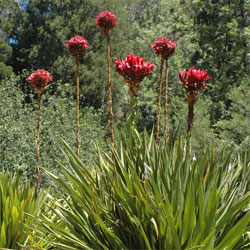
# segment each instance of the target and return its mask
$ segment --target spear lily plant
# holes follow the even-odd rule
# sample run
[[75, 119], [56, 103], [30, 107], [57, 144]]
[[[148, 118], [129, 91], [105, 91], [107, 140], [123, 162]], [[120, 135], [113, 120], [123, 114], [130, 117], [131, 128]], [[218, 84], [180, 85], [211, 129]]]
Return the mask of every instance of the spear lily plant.
[[214, 146], [205, 145], [199, 158], [195, 160], [193, 148], [185, 137], [176, 138], [176, 134], [171, 134], [167, 143], [156, 144], [153, 134], [141, 134], [133, 129], [131, 139], [122, 142], [119, 150], [112, 148], [114, 159], [113, 161], [108, 154], [97, 148], [96, 164], [92, 172], [76, 155], [66, 142], [62, 140], [63, 148], [69, 166], [65, 166], [62, 162], [58, 162], [65, 177], [57, 176], [45, 170], [48, 175], [64, 190], [65, 194], [58, 200], [51, 196], [47, 214], [43, 209], [39, 218], [39, 228], [44, 228], [55, 237], [47, 240], [55, 249], [70, 249], [74, 250], [83, 249], [151, 249], [209, 249], [213, 250], [230, 249], [249, 249], [249, 242], [243, 240], [249, 230], [250, 212], [247, 208], [250, 202], [249, 181], [249, 151], [240, 153], [237, 160], [234, 153], [225, 154], [224, 150], [217, 154]]
[[161, 102], [162, 79], [163, 70], [164, 66], [164, 61], [165, 63], [165, 80], [164, 84], [165, 90], [165, 102], [164, 115], [165, 119], [164, 128], [164, 136], [167, 137], [167, 115], [168, 95], [168, 58], [172, 56], [174, 53], [176, 49], [176, 44], [172, 41], [168, 39], [165, 37], [161, 37], [154, 41], [154, 42], [151, 47], [156, 53], [157, 55], [161, 57], [160, 76], [159, 84], [158, 89], [158, 108], [157, 112], [156, 131], [156, 141], [158, 144], [159, 140], [159, 135], [160, 127], [159, 129], [160, 122]]
[[39, 190], [39, 174], [40, 156], [40, 133], [41, 121], [40, 117], [41, 113], [41, 96], [44, 91], [48, 86], [48, 83], [52, 81], [53, 79], [49, 72], [43, 69], [39, 69], [30, 75], [26, 80], [38, 90], [38, 117], [37, 136], [37, 141], [36, 160], [36, 181], [35, 194], [35, 198], [39, 197], [38, 196]]
[[76, 124], [77, 122], [76, 131], [76, 142], [77, 154], [79, 157], [80, 151], [80, 143], [79, 130], [80, 132], [79, 125], [79, 108], [80, 100], [79, 81], [79, 67], [80, 59], [88, 48], [88, 41], [84, 38], [80, 36], [75, 36], [70, 39], [66, 45], [68, 49], [68, 53], [73, 55], [74, 57], [75, 55], [76, 71]]
[[205, 81], [209, 80], [210, 78], [208, 74], [207, 75], [207, 70], [201, 69], [203, 70], [196, 70], [194, 66], [190, 68], [188, 72], [187, 73], [185, 69], [183, 72], [179, 72], [179, 78], [182, 82], [184, 88], [188, 94], [188, 127], [187, 131], [190, 132], [193, 125], [194, 109], [194, 105], [196, 101], [196, 97], [197, 93], [200, 89], [205, 89]]
[[110, 126], [111, 142], [111, 146], [114, 147], [115, 143], [114, 135], [113, 120], [112, 101], [112, 88], [111, 75], [110, 56], [110, 42], [109, 31], [114, 28], [115, 25], [117, 25], [117, 20], [118, 18], [110, 11], [106, 10], [102, 12], [97, 16], [96, 25], [100, 27], [102, 30], [105, 36], [107, 45], [107, 54], [108, 74], [108, 93], [109, 97], [108, 101], [109, 105], [109, 118]]

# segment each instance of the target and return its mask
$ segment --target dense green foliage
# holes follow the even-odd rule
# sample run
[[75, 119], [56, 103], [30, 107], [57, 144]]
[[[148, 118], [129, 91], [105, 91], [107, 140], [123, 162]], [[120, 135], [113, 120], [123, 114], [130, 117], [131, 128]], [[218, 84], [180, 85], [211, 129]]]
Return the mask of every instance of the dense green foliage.
[[217, 154], [214, 150], [214, 145], [203, 148], [203, 154], [195, 158], [188, 138], [172, 139], [159, 147], [155, 142], [153, 137], [146, 134], [140, 136], [137, 131], [131, 132], [130, 137], [125, 145], [121, 144], [119, 151], [113, 151], [113, 160], [108, 154], [101, 152], [97, 147], [96, 167], [91, 171], [83, 164], [69, 146], [64, 142], [64, 150], [69, 162], [70, 169], [58, 162], [67, 178], [62, 178], [47, 172], [65, 191], [66, 195], [64, 199], [52, 200], [51, 215], [53, 219], [47, 218], [47, 213], [38, 220], [55, 237], [50, 243], [61, 249], [176, 249], [245, 249], [250, 243], [247, 226], [250, 222], [250, 212], [247, 208], [250, 202], [249, 160], [250, 154], [249, 149], [238, 155], [234, 155], [226, 154], [222, 151]]
[[229, 110], [227, 112], [229, 118], [218, 121], [216, 125], [219, 131], [221, 137], [225, 140], [229, 140], [233, 143], [239, 144], [244, 143], [249, 144], [250, 118], [250, 89], [248, 84], [244, 80], [239, 86], [234, 88], [229, 91], [228, 99], [231, 103]]
[[10, 65], [10, 60], [12, 56], [12, 49], [9, 43], [8, 39], [13, 29], [13, 25], [15, 20], [15, 16], [18, 11], [18, 7], [16, 3], [13, 1], [8, 1], [0, 0], [0, 81], [4, 78], [9, 76], [12, 72], [12, 68]]
[[[34, 232], [33, 228], [36, 223], [28, 214], [35, 216], [38, 216], [42, 208], [46, 199], [47, 195], [43, 190], [35, 201], [35, 190], [27, 180], [26, 183], [21, 182], [17, 176], [9, 176], [3, 170], [0, 175], [0, 249], [22, 249], [21, 245], [25, 244], [29, 244], [31, 239]], [[41, 246], [45, 244], [40, 240], [35, 242]]]
[[[26, 177], [32, 181], [35, 173], [36, 134], [37, 120], [37, 93], [28, 84], [24, 86], [32, 91], [29, 95], [24, 95], [20, 85], [21, 77], [12, 76], [9, 80], [4, 81], [0, 87], [0, 108], [1, 112], [0, 127], [0, 160], [1, 166], [13, 172], [19, 172], [20, 176]], [[74, 89], [71, 85], [65, 83], [62, 87], [60, 82], [57, 82], [58, 87], [56, 92], [52, 95], [52, 90], [48, 89], [42, 96], [41, 129], [41, 165], [50, 169], [54, 172], [59, 171], [54, 159], [62, 157], [62, 153], [58, 144], [58, 137], [61, 136], [71, 143], [72, 147], [76, 143], [75, 131], [75, 120]], [[80, 124], [81, 146], [81, 153], [82, 157], [86, 163], [92, 159], [94, 150], [94, 146], [93, 141], [97, 141], [105, 148], [104, 140], [105, 136], [103, 127], [100, 121], [103, 114], [95, 112], [93, 108], [89, 107], [81, 108]], [[48, 180], [43, 173], [41, 179], [42, 185], [49, 186]]]
[[[111, 44], [113, 91], [113, 106], [115, 118], [115, 133], [119, 138], [119, 128], [124, 120], [129, 109], [129, 98], [127, 87], [115, 71], [114, 58], [123, 58], [130, 53], [136, 53], [157, 65], [150, 79], [145, 79], [140, 86], [138, 99], [139, 113], [138, 129], [150, 131], [156, 121], [156, 103], [160, 60], [150, 48], [153, 41], [160, 36], [167, 36], [178, 44], [176, 53], [169, 61], [169, 134], [173, 133], [179, 125], [181, 135], [186, 129], [186, 95], [178, 78], [178, 72], [193, 65], [207, 69], [211, 78], [195, 107], [195, 118], [193, 134], [196, 148], [200, 147], [201, 136], [206, 144], [213, 140], [240, 145], [244, 140], [244, 145], [249, 143], [248, 135], [250, 130], [249, 115], [249, 17], [248, 12], [250, 8], [249, 0], [223, 1], [211, 0], [207, 1], [143, 0], [104, 0], [43, 1], [37, 0], [9, 0], [7, 5], [5, 1], [0, 1], [1, 14], [0, 63], [1, 94], [0, 112], [1, 116], [0, 125], [0, 158], [5, 167], [11, 169], [20, 168], [26, 175], [30, 176], [34, 149], [36, 121], [36, 97], [25, 79], [30, 72], [39, 68], [44, 68], [53, 74], [54, 81], [43, 97], [44, 107], [42, 113], [43, 131], [41, 143], [41, 153], [44, 160], [43, 165], [54, 169], [53, 158], [59, 155], [56, 144], [54, 134], [62, 134], [67, 141], [74, 141], [74, 132], [69, 128], [73, 123], [74, 115], [73, 106], [75, 77], [73, 56], [68, 55], [65, 45], [69, 38], [76, 35], [82, 35], [90, 42], [90, 48], [81, 60], [80, 69], [81, 74], [80, 89], [81, 121], [84, 135], [82, 148], [83, 152], [89, 148], [89, 141], [101, 137], [104, 141], [108, 135], [107, 119], [108, 115], [107, 101], [108, 100], [105, 51], [106, 47], [105, 38], [99, 28], [95, 26], [95, 20], [98, 13], [105, 9], [110, 9], [119, 17], [119, 24], [110, 32]], [[10, 75], [13, 68], [16, 78]], [[9, 160], [14, 152], [15, 160]], [[14, 139], [16, 144], [10, 144]]]

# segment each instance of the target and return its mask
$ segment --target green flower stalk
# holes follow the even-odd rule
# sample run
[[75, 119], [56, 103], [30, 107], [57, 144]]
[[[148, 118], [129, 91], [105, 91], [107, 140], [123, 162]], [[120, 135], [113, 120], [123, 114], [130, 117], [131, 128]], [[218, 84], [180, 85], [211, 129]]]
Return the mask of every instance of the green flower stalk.
[[135, 82], [133, 83], [127, 80], [124, 81], [127, 82], [129, 86], [130, 98], [131, 111], [130, 114], [129, 119], [131, 123], [132, 130], [134, 129], [136, 124], [137, 108], [137, 103], [138, 89], [140, 82]]
[[197, 92], [195, 91], [190, 91], [188, 94], [188, 127], [187, 131], [190, 132], [192, 127], [193, 127], [194, 110], [194, 105], [196, 101], [196, 96]]
[[118, 23], [116, 22], [118, 18], [111, 11], [107, 11], [107, 10], [102, 12], [97, 16], [96, 25], [100, 27], [102, 30], [105, 36], [107, 45], [107, 55], [108, 75], [108, 95], [109, 115], [110, 130], [111, 140], [111, 146], [113, 147], [115, 146], [114, 131], [113, 120], [112, 101], [112, 86], [111, 75], [110, 56], [110, 42], [109, 31], [114, 28], [114, 26]]
[[156, 130], [156, 142], [158, 145], [159, 141], [159, 137], [160, 123], [161, 104], [161, 99], [162, 83], [162, 78], [164, 63], [164, 59], [165, 58], [161, 57], [160, 75], [160, 77], [158, 91], [158, 109], [157, 113]]
[[79, 112], [80, 102], [80, 98], [79, 81], [79, 63], [80, 59], [79, 56], [77, 56], [75, 57], [76, 67], [76, 116], [77, 126], [76, 130], [77, 136], [76, 142], [77, 152], [78, 157], [80, 153], [80, 131], [79, 126], [80, 128], [79, 121]]
[[159, 142], [160, 122], [161, 104], [161, 100], [162, 80], [162, 76], [163, 72], [164, 62], [165, 60], [165, 79], [164, 83], [165, 93], [165, 97], [164, 116], [165, 120], [164, 125], [164, 137], [167, 138], [167, 122], [168, 118], [167, 114], [168, 102], [168, 60], [174, 53], [176, 49], [176, 44], [172, 41], [168, 39], [165, 37], [161, 37], [154, 41], [154, 42], [151, 47], [156, 53], [156, 54], [161, 56], [161, 62], [160, 77], [158, 91], [158, 108], [157, 112], [156, 131], [156, 139], [157, 145]]
[[49, 72], [43, 69], [40, 69], [31, 74], [27, 79], [38, 91], [38, 116], [37, 135], [37, 140], [36, 159], [36, 179], [35, 194], [35, 198], [39, 197], [38, 196], [39, 190], [39, 175], [40, 157], [40, 138], [41, 118], [41, 110], [42, 106], [41, 101], [41, 96], [48, 84], [48, 83], [52, 81], [52, 77]]
[[84, 38], [80, 36], [76, 36], [72, 38], [71, 38], [66, 45], [68, 49], [68, 53], [73, 55], [75, 56], [76, 72], [76, 146], [77, 150], [76, 152], [79, 157], [80, 153], [80, 133], [79, 114], [80, 103], [80, 99], [79, 80], [80, 82], [79, 75], [79, 69], [80, 59], [83, 54], [88, 48], [88, 41]]
[[168, 59], [166, 59], [165, 62], [165, 85], [164, 83], [165, 91], [165, 101], [164, 116], [165, 120], [164, 125], [164, 137], [167, 138], [168, 136], [167, 126], [168, 120], [168, 111], [167, 113], [168, 107]]
[[37, 163], [36, 172], [36, 184], [35, 193], [35, 197], [38, 197], [39, 190], [39, 173], [40, 157], [40, 135], [41, 119], [40, 117], [41, 113], [41, 92], [42, 91], [38, 90], [38, 117], [37, 134], [37, 146], [36, 159]]

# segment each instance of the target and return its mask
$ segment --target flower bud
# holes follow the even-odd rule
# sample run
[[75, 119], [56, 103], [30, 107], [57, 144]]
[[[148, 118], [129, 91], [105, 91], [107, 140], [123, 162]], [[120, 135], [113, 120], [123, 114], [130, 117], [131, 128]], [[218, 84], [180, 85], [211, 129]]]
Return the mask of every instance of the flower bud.
[[41, 91], [43, 91], [48, 84], [48, 83], [52, 81], [53, 77], [51, 76], [49, 72], [43, 69], [39, 69], [30, 75], [26, 80], [30, 82], [34, 87]]

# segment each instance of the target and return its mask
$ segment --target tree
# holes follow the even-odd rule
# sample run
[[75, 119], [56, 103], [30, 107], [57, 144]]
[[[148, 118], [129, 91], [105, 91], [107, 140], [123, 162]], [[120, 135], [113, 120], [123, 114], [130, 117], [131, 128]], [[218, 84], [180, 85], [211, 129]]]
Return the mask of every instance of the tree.
[[210, 82], [207, 94], [212, 97], [213, 105], [210, 111], [212, 122], [213, 125], [226, 114], [230, 106], [231, 102], [227, 99], [227, 95], [233, 86], [238, 86], [249, 71], [249, 65], [246, 63], [249, 59], [248, 51], [249, 41], [249, 29], [247, 26], [248, 18], [245, 13], [249, 10], [249, 1], [239, 0], [233, 1], [229, 0], [223, 1], [201, 1], [197, 0], [190, 4], [193, 10], [194, 26], [196, 35], [194, 38], [199, 47], [195, 54], [192, 57], [192, 62], [209, 69], [210, 74], [212, 78]]
[[3, 0], [0, 0], [0, 80], [8, 76], [12, 73], [12, 67], [8, 64], [10, 64], [10, 60], [12, 53], [12, 49], [10, 45], [9, 36], [12, 30], [14, 21], [15, 15], [18, 11], [18, 7], [17, 3], [13, 0], [11, 0], [7, 2]]
[[[103, 1], [99, 0], [89, 1], [67, 0], [61, 1], [57, 0], [53, 1], [48, 1], [30, 0], [25, 11], [23, 11], [16, 21], [16, 27], [12, 35], [19, 42], [13, 45], [13, 66], [16, 73], [24, 69], [31, 69], [44, 68], [50, 71], [56, 80], [60, 79], [64, 82], [73, 82], [74, 77], [74, 58], [68, 56], [65, 44], [72, 36], [81, 35], [89, 41], [90, 47], [81, 61], [80, 68], [80, 72], [83, 72], [81, 79], [81, 106], [94, 106], [96, 109], [101, 107], [107, 98], [105, 81], [106, 74], [102, 73], [106, 71], [105, 45], [105, 37], [95, 25], [96, 16], [104, 9], [111, 9], [118, 17], [119, 25], [110, 33], [111, 37], [112, 49], [111, 54], [112, 58], [125, 56], [129, 52], [132, 45], [129, 41], [133, 39], [130, 38], [131, 30], [127, 25], [129, 21], [130, 17], [127, 10], [123, 7], [123, 1]], [[118, 83], [114, 85], [116, 89], [114, 99], [120, 92], [122, 81], [118, 79]], [[112, 73], [114, 74], [115, 63], [113, 58], [112, 63]]]
[[7, 44], [5, 40], [0, 38], [0, 80], [7, 77], [8, 76], [12, 73], [12, 67], [7, 65], [8, 61], [11, 56], [12, 51], [11, 47]]
[[232, 101], [228, 111], [228, 115], [223, 119], [217, 122], [216, 124], [217, 130], [218, 128], [220, 138], [230, 143], [238, 145], [247, 140], [250, 143], [249, 133], [250, 129], [250, 90], [248, 82], [249, 78], [246, 78], [239, 86], [232, 89], [229, 93], [229, 100]]
[[[250, 72], [248, 51], [250, 44], [249, 38], [250, 31], [248, 26], [249, 20], [250, 0], [225, 1], [211, 0], [207, 1], [173, 0], [95, 0], [91, 1], [83, 0], [42, 0], [25, 0], [19, 5], [22, 10], [15, 17], [13, 31], [10, 36], [15, 42], [11, 44], [13, 50], [12, 65], [15, 72], [19, 73], [24, 69], [33, 70], [44, 68], [52, 73], [55, 80], [62, 80], [61, 85], [70, 83], [74, 84], [74, 58], [68, 55], [64, 45], [72, 36], [81, 35], [89, 41], [90, 47], [82, 59], [80, 65], [80, 103], [81, 107], [91, 106], [102, 112], [102, 124], [106, 124], [108, 117], [106, 78], [105, 37], [95, 25], [96, 16], [102, 11], [106, 9], [113, 11], [118, 18], [118, 24], [111, 33], [111, 68], [113, 83], [113, 104], [116, 126], [124, 119], [129, 108], [129, 100], [127, 87], [115, 71], [114, 58], [122, 59], [130, 53], [137, 54], [157, 65], [151, 77], [143, 82], [139, 90], [138, 106], [140, 111], [139, 130], [146, 128], [150, 130], [155, 123], [156, 115], [156, 96], [160, 62], [150, 47], [153, 41], [161, 36], [165, 36], [177, 43], [177, 49], [175, 54], [169, 61], [169, 107], [170, 129], [175, 128], [176, 122], [170, 117], [181, 111], [185, 95], [178, 77], [178, 73], [193, 66], [207, 69], [211, 79], [206, 85], [205, 95], [209, 99], [207, 109], [211, 132], [215, 129], [216, 135], [221, 134], [216, 125], [221, 120], [231, 120], [230, 112], [232, 105], [232, 99], [228, 98], [231, 90], [239, 87]], [[55, 83], [51, 88], [52, 94], [57, 92], [58, 87]], [[22, 88], [25, 93], [29, 93], [29, 89], [22, 84]], [[10, 53], [6, 47], [3, 54]], [[28, 97], [24, 101], [31, 101]]]

